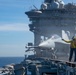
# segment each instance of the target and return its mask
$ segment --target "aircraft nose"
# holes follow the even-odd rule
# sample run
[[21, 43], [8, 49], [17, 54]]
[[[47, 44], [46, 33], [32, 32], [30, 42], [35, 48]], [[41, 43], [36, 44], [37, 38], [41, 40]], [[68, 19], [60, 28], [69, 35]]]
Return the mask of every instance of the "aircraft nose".
[[45, 48], [46, 47], [46, 43], [43, 43], [39, 44], [39, 47]]

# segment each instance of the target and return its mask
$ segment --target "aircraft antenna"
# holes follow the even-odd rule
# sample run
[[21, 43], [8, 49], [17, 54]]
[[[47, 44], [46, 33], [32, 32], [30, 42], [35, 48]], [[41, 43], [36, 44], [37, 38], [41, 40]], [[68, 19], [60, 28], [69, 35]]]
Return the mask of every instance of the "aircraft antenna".
[[73, 4], [73, 0], [72, 0], [72, 4]]

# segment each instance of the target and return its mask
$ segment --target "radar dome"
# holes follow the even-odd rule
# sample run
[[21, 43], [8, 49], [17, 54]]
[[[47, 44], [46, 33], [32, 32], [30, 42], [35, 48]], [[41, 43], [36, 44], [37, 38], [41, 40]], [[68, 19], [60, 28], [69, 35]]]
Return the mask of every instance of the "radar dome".
[[46, 8], [47, 10], [47, 5], [48, 4], [44, 3], [41, 5], [41, 9], [45, 10]]
[[60, 4], [60, 8], [64, 8], [65, 3], [62, 1], [60, 1], [59, 4]]
[[54, 1], [51, 3], [51, 8], [54, 9], [59, 8], [59, 3]]

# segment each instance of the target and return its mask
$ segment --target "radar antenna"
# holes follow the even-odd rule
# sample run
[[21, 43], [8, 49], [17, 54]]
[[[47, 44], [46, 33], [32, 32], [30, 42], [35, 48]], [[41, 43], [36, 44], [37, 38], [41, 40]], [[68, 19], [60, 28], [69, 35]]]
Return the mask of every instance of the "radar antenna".
[[33, 5], [36, 10], [38, 10], [38, 8], [34, 5]]

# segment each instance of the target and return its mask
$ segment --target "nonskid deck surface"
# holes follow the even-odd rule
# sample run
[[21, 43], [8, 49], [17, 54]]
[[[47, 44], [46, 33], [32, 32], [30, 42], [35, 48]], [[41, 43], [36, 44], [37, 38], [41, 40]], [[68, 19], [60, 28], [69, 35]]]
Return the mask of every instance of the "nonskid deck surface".
[[71, 62], [63, 60], [54, 59], [46, 58], [34, 58], [32, 59], [27, 59], [20, 63], [21, 64], [16, 64], [12, 66], [11, 65], [7, 67], [1, 68], [0, 69], [0, 74], [2, 75], [6, 75], [4, 74], [9, 75], [7, 74], [12, 75], [76, 75], [75, 73], [76, 71], [76, 62]]
[[[35, 58], [34, 60], [33, 58], [28, 66], [28, 69], [31, 73], [31, 75], [39, 75], [37, 74], [42, 75], [72, 75], [73, 74], [74, 75], [75, 74], [76, 64], [75, 62], [71, 62], [63, 60], [53, 59], [46, 58], [42, 58], [38, 59], [40, 58]], [[27, 61], [27, 60], [26, 59], [26, 61]]]

